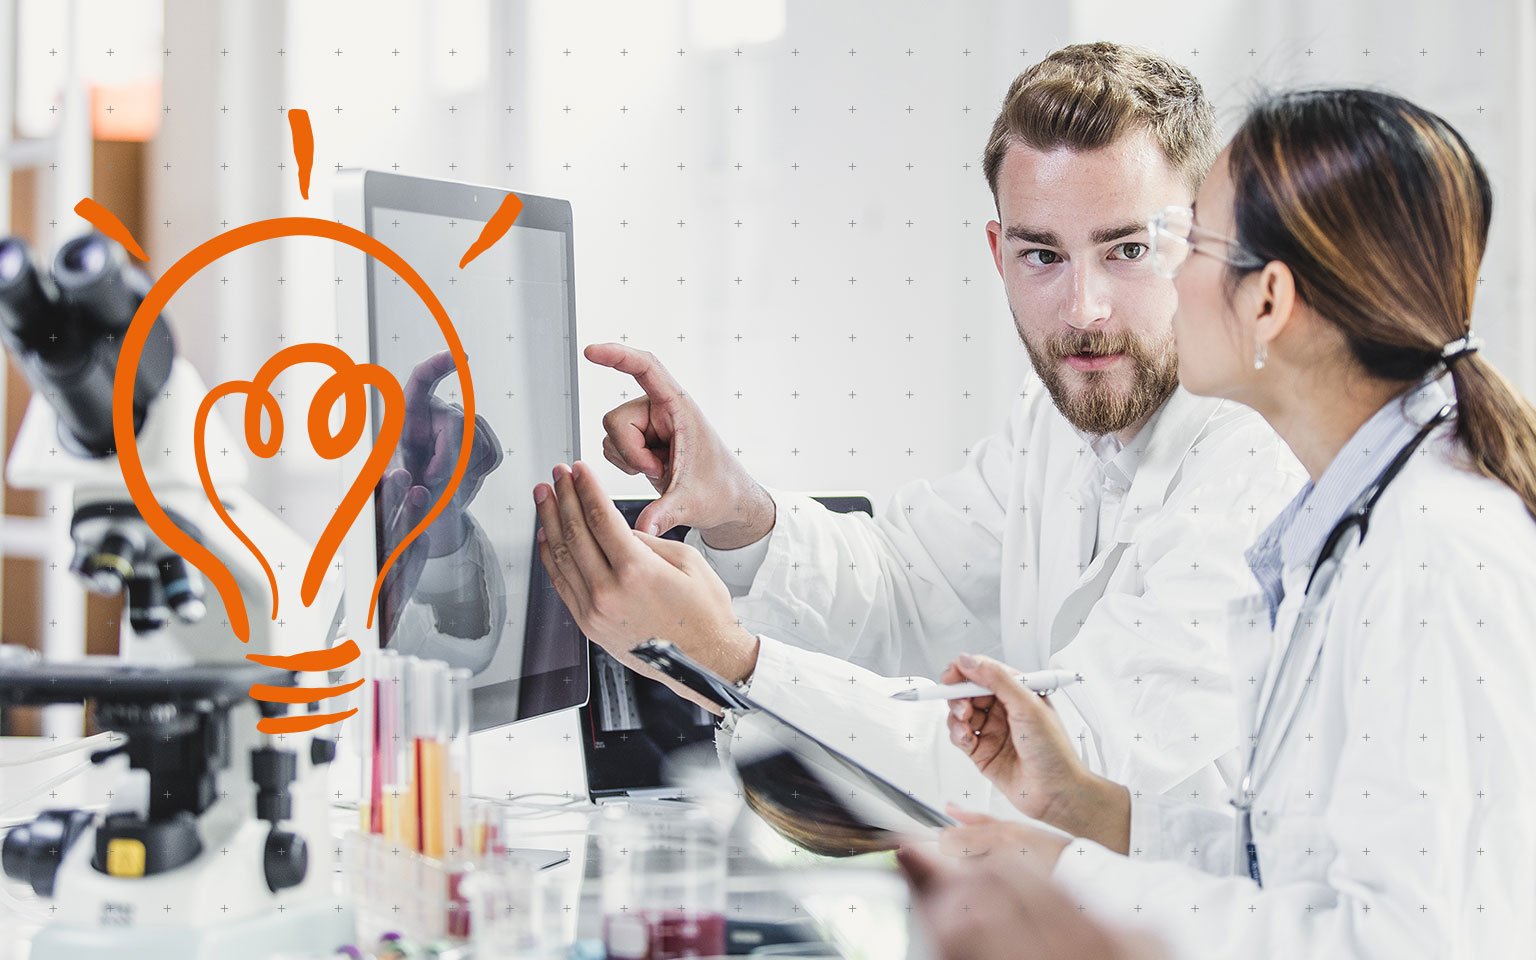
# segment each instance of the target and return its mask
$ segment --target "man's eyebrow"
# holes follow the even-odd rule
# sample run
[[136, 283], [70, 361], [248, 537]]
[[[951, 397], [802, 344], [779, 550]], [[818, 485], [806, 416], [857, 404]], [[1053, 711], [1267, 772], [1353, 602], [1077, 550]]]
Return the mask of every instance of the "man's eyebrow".
[[1005, 234], [1007, 238], [1018, 241], [1056, 247], [1064, 246], [1058, 235], [1051, 231], [1034, 229], [1017, 225], [1012, 225], [1006, 228]]
[[[1046, 246], [1059, 247], [1064, 245], [1060, 237], [1052, 231], [1013, 225], [1005, 229], [1007, 239]], [[1097, 245], [1111, 242], [1146, 230], [1146, 224], [1141, 222], [1128, 222], [1094, 230], [1090, 236], [1091, 242]]]
[[1146, 230], [1147, 226], [1145, 222], [1129, 222], [1118, 225], [1096, 229], [1091, 235], [1091, 239], [1094, 244], [1102, 244], [1112, 242]]

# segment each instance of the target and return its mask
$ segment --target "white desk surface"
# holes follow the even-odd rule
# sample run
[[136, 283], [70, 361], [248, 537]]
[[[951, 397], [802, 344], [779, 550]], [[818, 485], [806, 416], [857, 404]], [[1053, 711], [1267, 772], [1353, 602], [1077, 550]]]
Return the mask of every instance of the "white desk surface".
[[[827, 929], [857, 957], [884, 958], [903, 956], [908, 949], [911, 914], [906, 908], [905, 890], [893, 871], [848, 863], [822, 862], [796, 851], [753, 819], [746, 827], [751, 845], [784, 870], [732, 877], [727, 889], [734, 895], [751, 896], [755, 890], [792, 890], [807, 915]], [[474, 735], [472, 742], [473, 792], [478, 795], [495, 797], [536, 792], [585, 796], [585, 781], [576, 711], [566, 712]], [[594, 891], [597, 850], [588, 833], [588, 813], [570, 813], [509, 824], [512, 845], [570, 850], [571, 860], [548, 873], [577, 918], [574, 932], [581, 938], [600, 937], [598, 910], [576, 910], [585, 897], [590, 907]], [[88, 757], [83, 751], [19, 767], [0, 767], [0, 830], [47, 807], [99, 806], [110, 786], [108, 774], [94, 766], [19, 809], [7, 809], [11, 801]], [[37, 924], [14, 916], [8, 900], [0, 900], [0, 960], [25, 960]], [[52, 744], [41, 738], [0, 738], [0, 759], [22, 758]], [[333, 771], [333, 783], [351, 795], [358, 780], [355, 764], [344, 751]], [[337, 837], [356, 826], [356, 811], [336, 809], [332, 820]], [[2, 879], [11, 895], [30, 894], [25, 888]]]

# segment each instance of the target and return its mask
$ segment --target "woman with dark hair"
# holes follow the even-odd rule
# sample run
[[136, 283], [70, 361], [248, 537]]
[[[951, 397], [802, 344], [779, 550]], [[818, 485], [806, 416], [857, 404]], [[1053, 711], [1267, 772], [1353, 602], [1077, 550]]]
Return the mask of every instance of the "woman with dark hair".
[[[994, 661], [963, 656], [944, 679], [978, 681], [996, 694], [951, 704], [951, 738], [1003, 792], [1065, 834], [970, 815], [945, 838], [956, 850], [990, 850], [989, 869], [1046, 871], [1090, 916], [1154, 928], [1178, 957], [1533, 957], [1536, 945], [1536, 719], [1530, 706], [1536, 681], [1536, 414], [1481, 355], [1469, 322], [1492, 209], [1489, 181], [1462, 137], [1442, 119], [1402, 99], [1369, 90], [1326, 90], [1280, 95], [1256, 107], [1216, 163], [1193, 208], [1164, 210], [1151, 223], [1152, 266], [1175, 278], [1179, 299], [1175, 323], [1181, 383], [1193, 392], [1235, 399], [1259, 411], [1290, 446], [1312, 479], [1247, 553], [1260, 590], [1235, 618], [1249, 633], [1231, 638], [1243, 764], [1229, 812], [1138, 794], [1083, 770], [1046, 701], [1028, 692]], [[970, 915], [971, 928], [1017, 923], [1006, 911]], [[977, 956], [960, 938], [940, 945], [947, 957]]]

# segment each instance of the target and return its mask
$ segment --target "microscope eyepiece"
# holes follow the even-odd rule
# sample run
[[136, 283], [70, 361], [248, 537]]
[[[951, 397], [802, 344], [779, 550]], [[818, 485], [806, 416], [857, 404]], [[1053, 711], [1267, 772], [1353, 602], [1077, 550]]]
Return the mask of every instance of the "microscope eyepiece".
[[91, 234], [70, 241], [60, 250], [57, 260], [59, 268], [72, 274], [83, 275], [94, 275], [100, 273], [108, 261], [108, 251], [105, 243], [99, 235]]
[[31, 250], [24, 241], [16, 237], [0, 238], [0, 324], [9, 336], [5, 339], [16, 342], [14, 348], [30, 349], [47, 356], [60, 355], [78, 340], [70, 341], [67, 330], [61, 343], [55, 321], [57, 292], [51, 281], [38, 267]]
[[7, 238], [0, 241], [0, 285], [11, 282], [28, 265], [29, 257], [25, 245], [16, 238]]
[[151, 284], [146, 274], [130, 264], [125, 249], [98, 233], [91, 233], [69, 240], [56, 255], [52, 273], [59, 288], [61, 301], [75, 313], [78, 321], [90, 327], [113, 332], [126, 330]]
[[[59, 415], [61, 441], [78, 456], [105, 457], [115, 452], [112, 411], [113, 388], [123, 337], [153, 283], [118, 243], [95, 231], [68, 241], [57, 253], [49, 276], [39, 269], [27, 245], [19, 237], [0, 238], [0, 335], [37, 393], [45, 397]], [[168, 379], [176, 350], [167, 321], [158, 316], [143, 343], [135, 383], [133, 413], [135, 431], [141, 426], [148, 407]]]

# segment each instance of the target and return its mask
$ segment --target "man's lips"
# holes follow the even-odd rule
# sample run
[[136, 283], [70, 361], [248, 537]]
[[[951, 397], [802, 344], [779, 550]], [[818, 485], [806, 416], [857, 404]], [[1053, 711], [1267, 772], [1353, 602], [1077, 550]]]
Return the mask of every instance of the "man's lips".
[[1122, 353], [1100, 355], [1075, 354], [1064, 357], [1064, 362], [1073, 369], [1084, 372], [1096, 371], [1106, 369], [1126, 355]]

